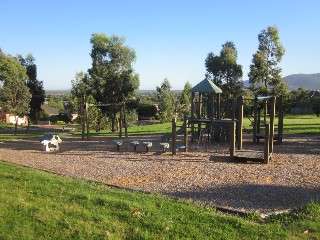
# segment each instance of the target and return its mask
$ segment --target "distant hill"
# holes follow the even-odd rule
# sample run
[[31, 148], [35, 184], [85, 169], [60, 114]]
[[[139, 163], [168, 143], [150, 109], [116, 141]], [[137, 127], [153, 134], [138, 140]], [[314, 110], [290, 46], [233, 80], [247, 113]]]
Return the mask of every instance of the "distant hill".
[[284, 77], [283, 80], [285, 82], [288, 84], [289, 89], [296, 89], [302, 87], [309, 90], [319, 90], [320, 88], [320, 73], [316, 73], [314, 74], [294, 74]]
[[[320, 88], [320, 73], [317, 73], [313, 74], [295, 74], [289, 75], [283, 78], [283, 81], [287, 83], [289, 88], [289, 89], [294, 90], [302, 87], [308, 90], [319, 90]], [[248, 80], [244, 81], [244, 87], [249, 87], [249, 81]]]

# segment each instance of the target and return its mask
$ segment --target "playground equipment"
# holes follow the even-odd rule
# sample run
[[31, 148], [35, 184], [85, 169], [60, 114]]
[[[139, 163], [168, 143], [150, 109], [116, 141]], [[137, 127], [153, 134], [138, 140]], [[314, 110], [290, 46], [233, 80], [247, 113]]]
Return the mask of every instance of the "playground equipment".
[[61, 138], [57, 135], [49, 134], [45, 134], [40, 140], [41, 144], [43, 144], [43, 150], [48, 151], [46, 152], [54, 151], [58, 151], [60, 149], [58, 144], [62, 142]]
[[[274, 131], [274, 127], [276, 107], [276, 97], [272, 96], [260, 97], [256, 96], [255, 99], [245, 99], [242, 97], [237, 98], [237, 106], [238, 110], [237, 121], [233, 122], [230, 131], [231, 140], [230, 149], [230, 154], [235, 160], [250, 161], [257, 161], [265, 163], [269, 163], [272, 155], [273, 149], [273, 144], [275, 136]], [[243, 139], [243, 100], [254, 100], [254, 110], [253, 133], [253, 142], [259, 142], [260, 139], [264, 139], [264, 151], [256, 151], [244, 150], [242, 149]], [[278, 133], [277, 137], [278, 143], [282, 142], [283, 117], [282, 106], [282, 100], [280, 97], [280, 105], [278, 127]], [[261, 110], [264, 109], [264, 135], [261, 131]], [[268, 102], [269, 104], [269, 121], [267, 121], [267, 116]], [[237, 143], [237, 151], [236, 148], [236, 141]]]
[[125, 102], [118, 103], [102, 104], [88, 104], [87, 101], [84, 105], [83, 113], [83, 117], [84, 121], [82, 123], [82, 140], [84, 140], [84, 136], [86, 135], [87, 136], [87, 140], [89, 140], [90, 133], [89, 120], [88, 116], [89, 108], [89, 107], [93, 106], [98, 107], [119, 107], [120, 105], [120, 110], [119, 129], [119, 137], [122, 137], [123, 133], [122, 130], [124, 126], [125, 130], [125, 137], [128, 137], [127, 129], [127, 125], [126, 112]]
[[[216, 125], [220, 123], [218, 122], [214, 122], [214, 119], [220, 120], [220, 95], [223, 91], [218, 87], [211, 81], [207, 79], [205, 79], [191, 89], [191, 116], [189, 122], [191, 125], [191, 141], [194, 142], [196, 138], [200, 137], [202, 126], [204, 125], [207, 130], [213, 129], [212, 125], [215, 123]], [[211, 124], [211, 128], [207, 128], [209, 124]], [[198, 98], [196, 100], [196, 93]], [[204, 101], [205, 98], [208, 101]]]
[[236, 123], [232, 121], [230, 131], [231, 140], [230, 143], [230, 155], [234, 160], [241, 161], [255, 161], [262, 162], [268, 164], [272, 156], [273, 148], [273, 133], [271, 129], [270, 124], [265, 124], [265, 134], [264, 151], [243, 150], [242, 147], [242, 135], [240, 138], [238, 135], [238, 147], [236, 151]]
[[[255, 96], [255, 99], [246, 99], [242, 97], [239, 97], [236, 102], [237, 107], [238, 111], [237, 118], [237, 136], [242, 137], [243, 115], [243, 101], [254, 101], [254, 106], [253, 123], [252, 121], [253, 129], [253, 142], [259, 142], [260, 139], [264, 139], [265, 135], [262, 131], [262, 126], [269, 123], [270, 125], [271, 131], [274, 136], [271, 137], [276, 140], [278, 144], [282, 144], [283, 130], [283, 108], [282, 99], [281, 95], [278, 99], [278, 103], [279, 107], [278, 112], [278, 118], [277, 131], [275, 135], [275, 126], [276, 104], [276, 97], [272, 96], [262, 96], [264, 97]], [[261, 114], [263, 110], [263, 121], [262, 123]], [[242, 143], [242, 139], [237, 142]]]

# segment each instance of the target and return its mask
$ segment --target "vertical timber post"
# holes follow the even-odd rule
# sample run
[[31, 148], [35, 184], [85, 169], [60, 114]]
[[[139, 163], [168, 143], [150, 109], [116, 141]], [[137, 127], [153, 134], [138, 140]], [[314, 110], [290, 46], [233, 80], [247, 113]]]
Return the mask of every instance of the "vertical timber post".
[[264, 151], [264, 163], [268, 164], [269, 162], [269, 157], [271, 153], [270, 152], [270, 124], [265, 124], [265, 134]]
[[242, 143], [243, 139], [242, 138], [243, 132], [242, 128], [243, 130], [243, 98], [241, 95], [238, 99], [238, 118], [237, 135], [237, 148], [238, 150], [242, 150]]
[[188, 116], [186, 115], [184, 115], [184, 143], [185, 149], [184, 147], [184, 152], [187, 152], [188, 150]]
[[283, 114], [284, 116], [283, 111], [283, 96], [280, 96], [279, 101], [278, 99], [279, 106], [278, 123], [278, 137], [277, 141], [279, 145], [280, 144], [282, 143], [283, 127]]
[[172, 120], [172, 155], [176, 155], [176, 120], [174, 117]]
[[86, 98], [84, 94], [83, 98], [82, 117], [82, 140], [84, 140], [86, 125], [86, 112], [85, 114], [86, 108]]
[[256, 143], [257, 141], [257, 135], [258, 119], [258, 100], [257, 96], [255, 96], [254, 101], [254, 115], [253, 130], [253, 142]]
[[126, 111], [126, 107], [125, 102], [122, 103], [123, 113], [124, 122], [125, 134], [126, 139], [128, 136], [128, 134], [127, 127], [128, 129], [127, 124], [127, 120]]
[[193, 144], [194, 140], [194, 100], [195, 94], [193, 91], [191, 94], [191, 141]]
[[220, 105], [220, 101], [221, 103], [220, 97], [220, 93], [218, 93], [217, 96], [217, 108], [216, 106], [217, 112], [217, 120], [220, 120], [221, 119], [220, 110], [221, 112]]
[[87, 140], [89, 140], [90, 133], [89, 120], [89, 105], [86, 101], [85, 106], [85, 110], [86, 124]]
[[230, 127], [230, 156], [233, 157], [235, 156], [235, 152], [236, 138], [236, 125], [234, 121], [232, 121]]
[[121, 139], [122, 135], [122, 129], [123, 125], [122, 127], [123, 123], [123, 104], [121, 104], [120, 108], [120, 112], [119, 127], [119, 136]]
[[273, 152], [273, 148], [274, 132], [274, 128], [275, 112], [275, 107], [276, 97], [272, 96], [274, 97], [271, 97], [270, 106], [271, 104], [270, 109], [270, 141], [269, 139], [270, 143], [269, 142], [270, 146], [269, 152], [270, 150], [271, 154]]

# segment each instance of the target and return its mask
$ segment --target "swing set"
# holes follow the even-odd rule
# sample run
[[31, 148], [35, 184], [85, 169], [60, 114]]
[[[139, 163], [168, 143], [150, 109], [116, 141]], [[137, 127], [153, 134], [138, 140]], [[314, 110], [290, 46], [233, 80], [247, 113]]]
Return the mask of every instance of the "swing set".
[[86, 134], [87, 138], [88, 141], [89, 139], [90, 134], [89, 119], [88, 115], [89, 109], [89, 107], [93, 107], [91, 106], [98, 107], [120, 107], [120, 111], [119, 128], [119, 137], [122, 137], [123, 133], [123, 127], [125, 130], [125, 134], [124, 132], [125, 137], [128, 137], [127, 124], [126, 111], [125, 102], [121, 102], [121, 103], [98, 104], [90, 104], [86, 103], [84, 104], [83, 113], [83, 117], [84, 121], [82, 121], [82, 140], [84, 140]]

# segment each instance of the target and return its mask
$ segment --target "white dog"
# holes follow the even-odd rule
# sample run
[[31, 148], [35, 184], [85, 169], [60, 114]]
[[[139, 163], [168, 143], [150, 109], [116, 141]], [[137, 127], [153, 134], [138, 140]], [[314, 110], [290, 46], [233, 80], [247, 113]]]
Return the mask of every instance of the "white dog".
[[49, 134], [51, 135], [46, 135], [41, 142], [43, 145], [43, 149], [48, 152], [51, 151], [55, 151], [59, 150], [59, 143], [63, 142], [62, 141], [58, 135], [53, 135]]

